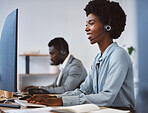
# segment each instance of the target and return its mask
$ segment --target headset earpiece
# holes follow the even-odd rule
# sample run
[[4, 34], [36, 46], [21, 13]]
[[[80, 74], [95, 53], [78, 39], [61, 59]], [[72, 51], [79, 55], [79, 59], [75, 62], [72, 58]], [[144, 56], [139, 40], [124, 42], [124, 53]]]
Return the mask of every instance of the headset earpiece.
[[65, 51], [61, 41], [61, 39], [59, 39], [61, 47], [61, 51], [60, 49], [61, 55], [65, 56], [66, 55], [66, 51]]
[[61, 55], [65, 56], [66, 55], [66, 51], [62, 50], [61, 51]]
[[111, 26], [109, 25], [105, 25], [104, 28], [105, 31], [107, 32], [111, 31]]

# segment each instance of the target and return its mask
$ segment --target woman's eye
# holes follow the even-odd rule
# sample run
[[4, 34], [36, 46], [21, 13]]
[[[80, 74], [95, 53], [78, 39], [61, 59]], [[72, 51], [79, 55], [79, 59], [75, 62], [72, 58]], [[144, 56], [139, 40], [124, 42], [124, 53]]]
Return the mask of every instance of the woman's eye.
[[95, 23], [90, 23], [90, 25], [93, 25]]

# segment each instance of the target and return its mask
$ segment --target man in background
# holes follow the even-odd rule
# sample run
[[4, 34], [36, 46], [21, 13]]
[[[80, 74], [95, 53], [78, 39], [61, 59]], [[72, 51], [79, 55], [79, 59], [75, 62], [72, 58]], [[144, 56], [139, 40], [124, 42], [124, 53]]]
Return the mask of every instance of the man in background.
[[87, 75], [87, 73], [83, 65], [80, 60], [76, 59], [74, 56], [69, 53], [69, 49], [68, 44], [62, 37], [59, 37], [55, 38], [48, 43], [49, 49], [50, 59], [53, 65], [60, 65], [59, 67], [60, 71], [59, 74], [53, 84], [48, 86], [42, 86], [38, 87], [32, 86], [27, 87], [21, 91], [27, 91], [28, 88], [36, 88], [43, 89], [47, 91], [49, 92], [47, 93], [59, 94], [63, 93], [67, 91], [71, 91], [79, 87], [80, 85], [85, 79]]

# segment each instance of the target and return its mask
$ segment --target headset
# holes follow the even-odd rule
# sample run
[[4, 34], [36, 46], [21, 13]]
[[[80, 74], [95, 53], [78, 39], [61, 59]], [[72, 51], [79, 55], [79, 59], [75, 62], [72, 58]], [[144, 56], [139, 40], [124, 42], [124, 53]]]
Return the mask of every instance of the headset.
[[60, 51], [61, 55], [65, 56], [67, 52], [65, 51], [61, 40], [60, 38], [59, 41], [61, 46], [61, 50]]
[[104, 25], [104, 31], [95, 37], [90, 40], [91, 41], [95, 39], [104, 33], [107, 32], [111, 31], [111, 29], [112, 29], [110, 25], [111, 21], [111, 16], [109, 19], [108, 25]]

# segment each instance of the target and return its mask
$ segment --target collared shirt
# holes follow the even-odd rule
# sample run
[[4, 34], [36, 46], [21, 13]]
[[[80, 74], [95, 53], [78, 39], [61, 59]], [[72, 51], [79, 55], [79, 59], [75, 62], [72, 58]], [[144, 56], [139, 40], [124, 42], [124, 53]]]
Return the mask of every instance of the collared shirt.
[[[99, 105], [97, 106], [102, 106], [111, 107], [109, 106], [116, 107], [129, 107], [134, 108], [135, 104], [134, 93], [133, 74], [133, 69], [131, 60], [129, 56], [126, 51], [122, 48], [118, 46], [116, 42], [114, 42], [106, 48], [106, 49], [102, 56], [100, 52], [95, 59], [88, 76], [87, 77], [83, 83], [81, 84], [80, 89], [77, 89], [74, 91], [67, 92], [61, 95], [57, 96], [58, 97], [62, 97], [63, 105], [65, 106], [69, 105], [73, 105], [89, 103], [93, 103]], [[98, 94], [97, 91], [97, 86], [98, 88]], [[98, 82], [97, 79], [97, 75], [98, 77]], [[99, 68], [98, 66], [99, 63]]]
[[60, 81], [62, 77], [62, 72], [66, 65], [70, 57], [70, 54], [68, 54], [68, 55], [64, 61], [63, 64], [60, 64], [59, 69], [60, 71], [59, 76], [58, 76], [56, 85], [59, 86]]

